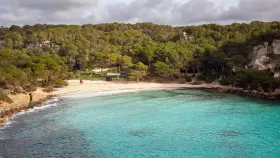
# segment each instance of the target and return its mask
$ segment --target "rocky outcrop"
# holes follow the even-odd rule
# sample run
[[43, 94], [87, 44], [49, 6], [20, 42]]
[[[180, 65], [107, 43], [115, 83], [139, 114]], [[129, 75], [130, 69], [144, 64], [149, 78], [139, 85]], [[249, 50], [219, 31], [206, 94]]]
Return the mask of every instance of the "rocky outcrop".
[[183, 32], [183, 37], [186, 41], [190, 41], [195, 40], [195, 37], [191, 35], [189, 35], [185, 32]]
[[44, 48], [42, 47], [48, 48], [52, 47], [51, 41], [43, 41], [43, 42], [35, 44], [31, 44], [27, 45], [27, 48], [30, 49], [39, 49]]
[[[248, 65], [254, 69], [261, 70], [270, 70], [275, 73], [275, 76], [279, 76], [277, 72], [275, 72], [275, 67], [276, 69], [277, 63], [277, 58], [278, 54], [280, 57], [280, 40], [275, 40], [270, 44], [267, 42], [266, 41], [263, 45], [255, 46], [253, 51], [250, 55], [250, 57], [252, 60], [250, 64]], [[272, 59], [271, 56], [274, 56]]]
[[274, 40], [272, 44], [272, 50], [274, 54], [279, 55], [280, 55], [280, 40]]
[[278, 79], [280, 79], [280, 72], [276, 72], [275, 74], [274, 72], [274, 77]]

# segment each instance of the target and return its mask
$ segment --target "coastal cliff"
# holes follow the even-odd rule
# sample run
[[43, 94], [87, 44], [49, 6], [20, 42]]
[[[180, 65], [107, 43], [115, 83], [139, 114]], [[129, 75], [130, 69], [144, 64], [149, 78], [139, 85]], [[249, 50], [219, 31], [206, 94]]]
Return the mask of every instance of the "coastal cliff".
[[272, 41], [272, 43], [267, 42], [263, 42], [265, 43], [254, 47], [252, 52], [249, 57], [252, 61], [250, 62], [249, 66], [257, 70], [269, 70], [274, 73], [274, 77], [276, 78], [280, 78], [280, 70], [278, 69], [280, 65], [280, 39], [276, 39]]

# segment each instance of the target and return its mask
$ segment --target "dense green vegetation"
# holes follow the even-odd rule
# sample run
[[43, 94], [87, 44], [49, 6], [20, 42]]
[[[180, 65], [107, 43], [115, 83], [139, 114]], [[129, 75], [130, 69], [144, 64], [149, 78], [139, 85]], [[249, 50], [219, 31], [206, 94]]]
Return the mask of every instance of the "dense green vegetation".
[[10, 89], [16, 86], [20, 86], [25, 90], [32, 90], [37, 86], [65, 86], [64, 79], [72, 78], [76, 72], [78, 72], [98, 67], [105, 68], [116, 68], [120, 72], [124, 72], [128, 74], [128, 78], [138, 80], [146, 76], [163, 78], [167, 80], [183, 80], [190, 81], [195, 78], [208, 82], [220, 81], [222, 84], [263, 91], [274, 91], [279, 85], [279, 81], [273, 78], [273, 73], [266, 71], [260, 71], [244, 68], [249, 62], [248, 56], [254, 46], [265, 41], [271, 42], [274, 38], [279, 38], [280, 26], [280, 22], [275, 22], [265, 23], [256, 21], [249, 24], [235, 24], [225, 26], [213, 24], [194, 26], [174, 27], [149, 23], [125, 24], [112, 23], [112, 24], [85, 25], [81, 26], [73, 25], [42, 25], [38, 24], [33, 26], [12, 26], [9, 28], [4, 27], [0, 28], [0, 86], [4, 89]]

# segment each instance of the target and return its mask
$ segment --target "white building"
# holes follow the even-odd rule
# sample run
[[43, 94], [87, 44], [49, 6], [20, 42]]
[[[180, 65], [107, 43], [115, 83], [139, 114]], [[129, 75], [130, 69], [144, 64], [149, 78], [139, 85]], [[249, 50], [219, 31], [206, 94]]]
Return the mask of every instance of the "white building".
[[96, 73], [100, 73], [104, 71], [108, 71], [110, 69], [106, 68], [95, 68], [91, 70]]
[[107, 73], [106, 76], [120, 76], [120, 73]]

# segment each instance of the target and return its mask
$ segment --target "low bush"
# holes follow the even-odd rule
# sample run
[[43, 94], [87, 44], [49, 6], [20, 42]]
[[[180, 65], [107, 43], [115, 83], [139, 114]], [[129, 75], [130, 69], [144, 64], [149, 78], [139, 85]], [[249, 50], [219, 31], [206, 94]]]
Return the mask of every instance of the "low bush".
[[197, 78], [198, 81], [205, 81], [206, 80], [206, 76], [201, 74], [201, 76], [200, 74]]
[[200, 81], [205, 81], [206, 83], [210, 83], [215, 82], [218, 78], [219, 80], [220, 74], [221, 73], [211, 72], [206, 72], [208, 73], [204, 73], [198, 76], [197, 80]]
[[10, 97], [2, 90], [0, 90], [0, 101], [6, 102], [8, 103], [12, 103], [14, 102], [10, 99], [12, 98], [8, 98]]
[[106, 81], [113, 81], [113, 78], [111, 77], [106, 77]]
[[75, 79], [75, 74], [73, 72], [69, 72], [68, 75], [67, 79]]
[[192, 80], [192, 78], [186, 75], [185, 77], [184, 75], [184, 78], [186, 82], [191, 82]]
[[275, 98], [279, 100], [280, 100], [280, 93], [276, 95]]
[[43, 92], [49, 93], [54, 91], [54, 86], [50, 85], [48, 86], [47, 87], [43, 89]]
[[229, 77], [220, 80], [219, 83], [222, 85], [229, 86], [230, 85], [234, 86], [235, 85], [237, 81], [236, 77], [232, 76], [227, 76]]
[[218, 82], [222, 85], [228, 86], [233, 84], [232, 83], [231, 80], [230, 80], [226, 78], [221, 80]]
[[56, 88], [60, 88], [63, 87], [68, 86], [68, 82], [65, 81], [61, 79], [55, 79], [48, 84], [49, 85], [51, 85]]
[[38, 88], [34, 85], [29, 85], [25, 87], [26, 90], [30, 92], [38, 90], [36, 89]]

